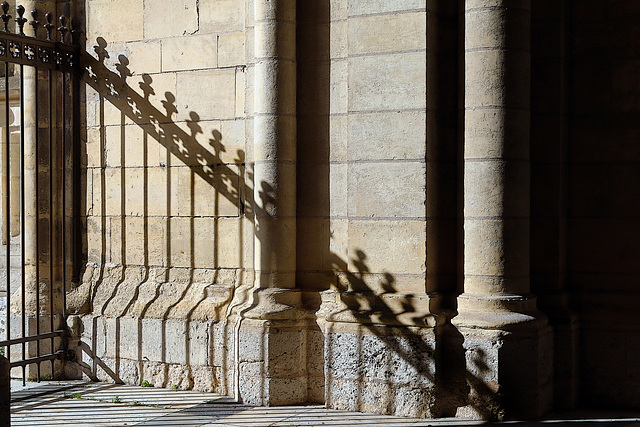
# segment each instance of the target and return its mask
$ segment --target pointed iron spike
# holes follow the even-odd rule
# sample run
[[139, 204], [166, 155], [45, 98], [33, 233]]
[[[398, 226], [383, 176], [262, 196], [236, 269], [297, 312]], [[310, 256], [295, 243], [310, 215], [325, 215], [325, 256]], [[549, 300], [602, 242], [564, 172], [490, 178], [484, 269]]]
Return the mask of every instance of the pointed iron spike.
[[37, 20], [38, 16], [38, 13], [36, 9], [31, 10], [31, 15], [33, 19], [33, 20], [28, 23], [33, 27], [33, 34], [34, 38], [37, 38], [37, 30], [40, 24], [41, 23]]
[[48, 11], [45, 15], [46, 22], [43, 26], [45, 29], [47, 33], [46, 38], [47, 41], [51, 41], [51, 32], [54, 26], [53, 27], [52, 20], [52, 14]]
[[3, 1], [0, 5], [0, 7], [4, 13], [0, 15], [0, 19], [2, 19], [3, 23], [3, 32], [8, 32], [8, 22], [11, 17], [12, 16], [8, 15], [9, 5], [6, 1]]
[[65, 44], [65, 36], [69, 29], [66, 25], [65, 27], [66, 20], [66, 16], [60, 16], [59, 19], [61, 26], [56, 29], [61, 33], [60, 41]]
[[14, 20], [18, 25], [18, 34], [20, 35], [24, 35], [24, 25], [27, 20], [27, 19], [23, 17], [25, 10], [25, 8], [21, 5], [20, 5], [16, 8], [18, 15]]

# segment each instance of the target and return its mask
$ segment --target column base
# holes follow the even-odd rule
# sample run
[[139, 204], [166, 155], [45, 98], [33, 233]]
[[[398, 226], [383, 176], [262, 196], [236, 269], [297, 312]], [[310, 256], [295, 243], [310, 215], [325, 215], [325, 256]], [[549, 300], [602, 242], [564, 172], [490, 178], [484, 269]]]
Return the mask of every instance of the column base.
[[254, 305], [247, 310], [241, 311], [237, 329], [238, 349], [236, 364], [238, 379], [238, 388], [239, 398], [243, 403], [264, 406], [291, 405], [308, 402], [308, 370], [307, 361], [308, 347], [313, 344], [310, 337], [308, 313], [300, 308], [301, 304], [300, 292], [296, 290], [270, 288], [253, 290]]
[[[462, 336], [466, 370], [466, 380], [468, 388], [467, 404], [458, 408], [456, 416], [475, 419], [498, 420], [517, 418], [534, 418], [542, 416], [551, 409], [553, 401], [553, 350], [554, 346], [552, 329], [547, 325], [546, 316], [535, 309], [535, 297], [506, 296], [499, 303], [497, 299], [478, 300], [476, 308], [490, 305], [502, 307], [494, 311], [475, 311], [467, 310], [452, 320], [452, 324]], [[475, 305], [470, 296], [463, 294], [459, 299], [460, 307], [470, 308]], [[523, 312], [507, 311], [509, 306], [529, 309]]]
[[436, 399], [436, 336], [434, 328], [405, 326], [367, 325], [341, 322], [327, 321], [325, 325], [325, 376], [326, 404], [328, 408], [351, 411], [358, 411], [410, 417], [433, 417], [438, 415], [433, 412]]

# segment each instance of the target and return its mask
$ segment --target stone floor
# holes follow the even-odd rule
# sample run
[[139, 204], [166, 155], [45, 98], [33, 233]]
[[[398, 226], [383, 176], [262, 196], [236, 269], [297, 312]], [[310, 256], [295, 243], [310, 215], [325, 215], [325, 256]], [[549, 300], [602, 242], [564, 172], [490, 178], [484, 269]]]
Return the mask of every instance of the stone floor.
[[[225, 397], [197, 392], [99, 383], [78, 382], [66, 382], [28, 383], [24, 388], [20, 382], [12, 383], [12, 426], [64, 426], [73, 427], [93, 426], [179, 426], [184, 427], [227, 426], [355, 426], [447, 426], [484, 424], [478, 421], [451, 419], [428, 420], [403, 418], [330, 410], [325, 409], [321, 406], [255, 407], [238, 404]], [[608, 426], [640, 425], [640, 414], [630, 414], [574, 413], [537, 422], [510, 422], [505, 424], [532, 425]]]

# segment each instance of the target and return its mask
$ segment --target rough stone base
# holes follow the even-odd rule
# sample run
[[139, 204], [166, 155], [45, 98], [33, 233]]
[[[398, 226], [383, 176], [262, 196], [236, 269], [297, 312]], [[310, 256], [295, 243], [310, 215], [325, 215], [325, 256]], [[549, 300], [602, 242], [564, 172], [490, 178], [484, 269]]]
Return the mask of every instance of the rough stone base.
[[[225, 394], [226, 389], [220, 379], [221, 373], [217, 367], [203, 366], [189, 366], [181, 364], [173, 364], [158, 362], [137, 361], [126, 359], [115, 360], [111, 359], [103, 359], [100, 366], [106, 366], [110, 371], [118, 373], [118, 379], [125, 384], [141, 385], [166, 388], [176, 388], [184, 390], [194, 390], [221, 394]], [[102, 367], [97, 368], [97, 379], [106, 382], [114, 382], [114, 378]], [[91, 363], [91, 358], [85, 357], [84, 363], [88, 365]]]
[[75, 348], [79, 358], [78, 370], [89, 376], [93, 376], [100, 380], [138, 385], [145, 383], [158, 387], [175, 387], [222, 394], [231, 394], [233, 390], [233, 327], [224, 322], [189, 321], [178, 319], [165, 319], [99, 316], [80, 316], [78, 322], [75, 341], [71, 341], [71, 347]]
[[436, 338], [433, 328], [375, 326], [328, 322], [326, 327], [325, 346], [326, 403], [328, 407], [341, 410], [360, 411], [411, 417], [432, 417], [435, 397], [435, 354]]
[[273, 320], [269, 321], [254, 319], [243, 319], [239, 331], [239, 388], [240, 398], [244, 403], [269, 406], [286, 405], [302, 403], [309, 401], [308, 385], [307, 356], [309, 326], [307, 320]]
[[[53, 365], [53, 372], [51, 362], [41, 362], [39, 371], [36, 364], [30, 364], [25, 367], [24, 373], [27, 380], [34, 381], [38, 379], [38, 374], [43, 380], [64, 377], [61, 370], [63, 365], [62, 361], [56, 360]], [[47, 355], [63, 348], [63, 343], [62, 338], [58, 337], [53, 339], [53, 347], [50, 339], [41, 340], [39, 345], [40, 355]], [[22, 323], [22, 315], [12, 312], [10, 315], [10, 334], [12, 338], [17, 338], [23, 336]], [[37, 334], [36, 317], [29, 313], [26, 317], [24, 336], [33, 336]], [[51, 331], [51, 319], [49, 315], [42, 314], [39, 318], [40, 327], [38, 331], [42, 334]], [[38, 354], [38, 346], [35, 340], [24, 345], [25, 352], [24, 357], [27, 358], [36, 357]], [[15, 361], [23, 359], [22, 350], [22, 345], [13, 345], [11, 348], [11, 360]], [[63, 329], [62, 321], [62, 317], [58, 315], [54, 315], [53, 324], [53, 330]], [[11, 370], [11, 378], [22, 378], [23, 372], [21, 367], [14, 367]]]
[[456, 416], [467, 418], [498, 420], [509, 418], [533, 418], [541, 416], [551, 409], [553, 400], [553, 335], [549, 326], [537, 332], [531, 331], [530, 336], [517, 335], [503, 331], [465, 328], [458, 329], [464, 338], [463, 346], [465, 352], [467, 384], [469, 388], [468, 405], [459, 407]]

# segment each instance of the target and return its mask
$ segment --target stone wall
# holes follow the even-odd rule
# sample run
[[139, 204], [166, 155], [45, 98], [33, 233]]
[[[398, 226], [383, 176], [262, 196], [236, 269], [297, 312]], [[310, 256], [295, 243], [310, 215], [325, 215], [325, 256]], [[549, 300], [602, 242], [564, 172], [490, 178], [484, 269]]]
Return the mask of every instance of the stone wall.
[[86, 24], [83, 154], [83, 269], [67, 298], [75, 348], [82, 353], [81, 372], [102, 379], [214, 391], [256, 404], [326, 403], [329, 407], [410, 416], [467, 416], [492, 419], [512, 415], [539, 416], [551, 407], [570, 408], [582, 399], [636, 407], [637, 263], [636, 42], [638, 8], [633, 1], [477, 0], [185, 0], [176, 5], [156, 0], [88, 0], [77, 7]]
[[568, 74], [569, 107], [567, 191], [568, 195], [567, 224], [567, 255], [568, 285], [576, 297], [575, 302], [580, 315], [580, 391], [584, 402], [637, 408], [640, 404], [640, 394], [635, 384], [640, 373], [637, 362], [640, 322], [637, 308], [640, 301], [638, 282], [640, 250], [638, 246], [640, 207], [637, 196], [640, 183], [640, 154], [638, 143], [639, 123], [637, 119], [640, 109], [638, 79], [640, 43], [637, 37], [640, 5], [632, 1], [596, 1], [589, 4], [575, 3], [568, 8], [570, 54]]
[[[146, 381], [157, 386], [176, 386], [228, 393], [227, 374], [232, 374], [227, 359], [233, 347], [225, 337], [227, 311], [238, 287], [253, 280], [244, 271], [252, 266], [252, 227], [245, 215], [246, 180], [245, 71], [245, 0], [189, 0], [175, 4], [162, 1], [122, 0], [113, 1], [91, 0], [84, 3], [86, 26], [86, 127], [82, 168], [85, 196], [82, 216], [86, 262], [80, 285], [69, 297], [71, 309], [81, 317], [81, 339], [113, 372], [97, 369], [98, 376], [137, 384]], [[90, 356], [84, 355], [88, 366], [94, 369]]]
[[[234, 374], [233, 325], [227, 324], [231, 302], [243, 284], [252, 285], [253, 239], [251, 180], [253, 84], [253, 2], [231, 0], [190, 2], [170, 6], [156, 2], [91, 0], [84, 4], [87, 29], [86, 151], [82, 170], [86, 185], [83, 218], [87, 261], [81, 283], [68, 300], [79, 317], [81, 347], [87, 347], [101, 363], [85, 354], [85, 364], [102, 378], [232, 392], [230, 382]], [[298, 99], [298, 205], [296, 286], [304, 290], [304, 308], [319, 318], [308, 339], [308, 400], [325, 402], [325, 374], [330, 392], [327, 397], [335, 407], [375, 410], [375, 396], [384, 391], [400, 396], [418, 383], [419, 392], [396, 405], [395, 398], [388, 399], [386, 412], [426, 416], [434, 384], [432, 368], [413, 366], [413, 359], [433, 356], [435, 337], [427, 292], [427, 78], [426, 3], [422, 1], [386, 2], [345, 2], [298, 2], [298, 75], [302, 77]], [[354, 400], [348, 392], [366, 372], [367, 353], [390, 345], [409, 348], [391, 356], [394, 368], [371, 383], [363, 400]], [[451, 294], [455, 288], [455, 230], [450, 227], [434, 245], [448, 249], [449, 279], [440, 291]], [[340, 348], [355, 339], [364, 346], [352, 368], [340, 367]], [[431, 208], [433, 217], [455, 218], [455, 197], [446, 204], [433, 198]], [[455, 151], [433, 152], [431, 168], [454, 160]], [[432, 188], [455, 190], [455, 165], [441, 187], [431, 183]], [[439, 146], [456, 145], [455, 127], [449, 118], [449, 140]], [[442, 106], [433, 101], [434, 123], [444, 121], [437, 113]], [[445, 103], [449, 116], [455, 117], [455, 103]], [[434, 1], [434, 17], [452, 10], [438, 11]], [[415, 371], [423, 380], [411, 378]]]
[[[449, 153], [427, 152], [427, 63], [427, 15], [436, 23], [452, 10], [439, 10], [435, 1], [428, 12], [426, 1], [338, 1], [298, 2], [298, 175], [297, 284], [305, 291], [308, 307], [318, 312], [318, 332], [324, 335], [324, 361], [320, 354], [310, 354], [309, 368], [325, 366], [324, 401], [318, 389], [312, 396], [334, 408], [423, 416], [434, 415], [435, 377], [435, 319], [430, 310], [433, 300], [426, 294], [428, 285], [435, 291], [435, 273], [428, 284], [427, 260], [428, 216], [455, 215], [455, 194], [452, 211], [438, 210], [437, 201], [427, 207], [429, 166], [436, 170], [446, 160], [455, 160], [456, 134], [454, 129], [448, 140], [436, 131], [431, 134], [434, 145], [454, 147]], [[455, 265], [455, 230], [452, 235], [443, 232], [440, 248], [454, 248], [445, 269]], [[455, 192], [455, 165], [451, 174], [429, 184], [435, 193], [438, 184]], [[434, 91], [430, 106], [434, 124], [440, 104], [436, 101], [436, 84], [431, 84]], [[442, 291], [455, 289], [455, 278], [440, 287]], [[437, 52], [437, 42], [432, 41], [432, 48]]]

